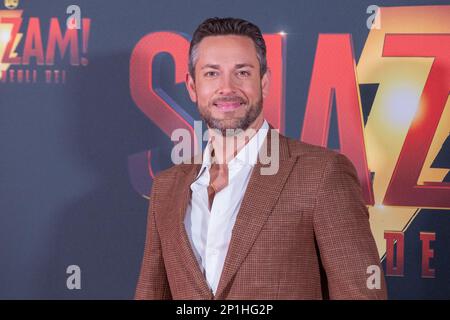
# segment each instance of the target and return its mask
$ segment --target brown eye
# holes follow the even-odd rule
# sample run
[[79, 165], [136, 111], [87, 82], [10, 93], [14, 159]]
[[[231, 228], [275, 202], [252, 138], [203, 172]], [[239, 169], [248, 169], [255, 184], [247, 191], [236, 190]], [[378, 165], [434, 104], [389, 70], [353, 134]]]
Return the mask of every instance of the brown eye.
[[250, 74], [248, 71], [240, 71], [238, 72], [239, 76], [247, 77], [251, 75]]
[[209, 71], [205, 73], [205, 76], [208, 77], [213, 77], [217, 75], [217, 72], [215, 71]]

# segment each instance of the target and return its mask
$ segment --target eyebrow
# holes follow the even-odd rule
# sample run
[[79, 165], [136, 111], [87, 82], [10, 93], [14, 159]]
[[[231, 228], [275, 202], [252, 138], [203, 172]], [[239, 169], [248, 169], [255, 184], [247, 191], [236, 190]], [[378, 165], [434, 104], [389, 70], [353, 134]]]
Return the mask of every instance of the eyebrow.
[[200, 68], [202, 69], [210, 68], [215, 69], [220, 69], [220, 66], [216, 64], [207, 64], [203, 66]]
[[[235, 69], [238, 69], [246, 67], [254, 68], [254, 66], [252, 64], [248, 63], [240, 63], [242, 64], [237, 64], [235, 65]], [[210, 68], [215, 69], [220, 69], [220, 66], [217, 64], [207, 64], [203, 66], [200, 68], [202, 69]]]
[[255, 68], [252, 64], [248, 63], [241, 63], [243, 64], [239, 64], [235, 65], [235, 68], [238, 69], [246, 67]]

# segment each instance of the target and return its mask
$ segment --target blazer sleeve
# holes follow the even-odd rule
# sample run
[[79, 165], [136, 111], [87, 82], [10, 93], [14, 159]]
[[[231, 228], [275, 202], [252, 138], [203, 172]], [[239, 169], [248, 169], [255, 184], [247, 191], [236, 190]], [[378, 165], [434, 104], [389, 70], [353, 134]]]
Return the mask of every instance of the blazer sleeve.
[[[335, 154], [327, 164], [323, 174], [323, 178], [318, 190], [313, 217], [314, 231], [320, 255], [321, 263], [326, 274], [329, 298], [334, 299], [387, 299], [387, 293], [383, 270], [380, 265], [380, 260], [375, 242], [370, 229], [368, 210], [363, 199], [360, 185], [355, 168], [351, 162], [342, 154]], [[378, 266], [380, 288], [369, 289], [367, 282], [372, 273], [368, 273], [368, 266]]]
[[148, 213], [147, 229], [144, 253], [139, 277], [135, 294], [135, 300], [159, 300], [172, 299], [163, 258], [160, 239], [156, 225], [155, 213], [156, 203], [156, 191], [158, 187], [157, 179], [155, 179], [152, 188]]

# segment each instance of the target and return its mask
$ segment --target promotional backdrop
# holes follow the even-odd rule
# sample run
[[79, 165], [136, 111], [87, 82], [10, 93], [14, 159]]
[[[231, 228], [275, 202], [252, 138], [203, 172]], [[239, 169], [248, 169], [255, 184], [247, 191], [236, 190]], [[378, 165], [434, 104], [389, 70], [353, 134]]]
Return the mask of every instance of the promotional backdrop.
[[155, 173], [171, 166], [171, 132], [179, 127], [193, 131], [194, 120], [201, 119], [184, 86], [189, 41], [196, 26], [208, 17], [238, 17], [252, 21], [262, 29], [268, 49], [268, 65], [272, 72], [271, 93], [264, 103], [264, 112], [269, 122], [289, 137], [338, 150], [349, 157], [357, 169], [370, 215], [371, 225], [386, 276], [390, 299], [450, 299], [450, 293], [450, 55], [450, 3], [446, 1], [368, 1], [364, 0], [316, 1], [203, 1], [0, 0], [0, 299], [133, 299], [144, 247], [149, 193]]

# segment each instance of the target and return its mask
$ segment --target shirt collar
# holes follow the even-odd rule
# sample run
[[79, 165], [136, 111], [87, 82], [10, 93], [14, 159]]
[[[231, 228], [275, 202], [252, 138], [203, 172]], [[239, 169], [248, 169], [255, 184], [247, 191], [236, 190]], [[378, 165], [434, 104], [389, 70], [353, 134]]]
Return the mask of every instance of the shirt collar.
[[258, 156], [259, 151], [267, 135], [269, 129], [269, 125], [265, 119], [262, 125], [255, 134], [249, 141], [228, 164], [229, 167], [248, 165], [252, 166], [252, 167], [256, 164]]
[[[228, 164], [229, 168], [237, 166], [249, 165], [253, 167], [257, 161], [259, 151], [265, 139], [270, 128], [267, 121], [265, 119], [262, 125], [255, 134], [249, 141], [238, 153]], [[209, 168], [212, 161], [211, 157], [212, 147], [211, 141], [209, 141], [203, 153], [202, 165], [197, 178], [205, 171], [205, 168]]]

